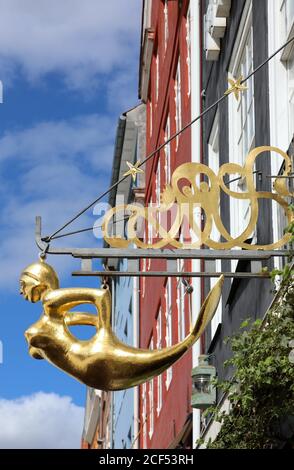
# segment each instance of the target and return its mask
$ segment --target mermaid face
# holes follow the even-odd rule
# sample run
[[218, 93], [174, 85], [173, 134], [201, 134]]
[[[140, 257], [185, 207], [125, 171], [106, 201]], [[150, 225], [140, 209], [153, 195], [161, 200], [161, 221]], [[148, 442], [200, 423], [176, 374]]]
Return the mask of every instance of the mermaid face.
[[23, 275], [20, 280], [20, 294], [21, 296], [22, 294], [25, 299], [26, 300], [34, 303], [39, 301], [41, 297], [41, 294], [40, 283], [35, 279], [26, 275]]
[[43, 313], [37, 322], [32, 325], [26, 330], [25, 335], [29, 348], [29, 352], [32, 357], [36, 359], [41, 359], [46, 358], [54, 362], [54, 357], [61, 355], [60, 357], [65, 354], [67, 347], [68, 339], [66, 336], [65, 326], [62, 321], [59, 321], [55, 318], [51, 318], [45, 313]]

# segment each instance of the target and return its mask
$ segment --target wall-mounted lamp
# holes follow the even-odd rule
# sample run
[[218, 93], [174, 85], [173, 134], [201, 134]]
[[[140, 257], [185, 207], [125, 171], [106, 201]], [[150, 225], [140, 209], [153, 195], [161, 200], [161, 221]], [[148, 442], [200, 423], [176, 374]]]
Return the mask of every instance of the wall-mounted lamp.
[[192, 380], [193, 384], [191, 406], [197, 409], [205, 409], [212, 405], [216, 403], [216, 391], [215, 387], [211, 384], [212, 379], [216, 376], [216, 367], [209, 365], [209, 356], [203, 355], [199, 357], [199, 365], [192, 370]]

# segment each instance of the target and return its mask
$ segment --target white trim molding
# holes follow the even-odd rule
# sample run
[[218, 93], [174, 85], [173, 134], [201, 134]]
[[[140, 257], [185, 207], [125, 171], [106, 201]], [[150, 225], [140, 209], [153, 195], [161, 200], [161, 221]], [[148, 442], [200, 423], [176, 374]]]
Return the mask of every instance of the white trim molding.
[[206, 53], [206, 60], [211, 61], [216, 61], [218, 60], [221, 48], [220, 47], [220, 39], [224, 37], [226, 31], [227, 23], [227, 19], [229, 16], [231, 5], [231, 0], [210, 0], [207, 10], [206, 15], [204, 15], [204, 46]]
[[155, 31], [151, 28], [147, 28], [144, 33], [142, 60], [141, 76], [140, 91], [141, 100], [145, 103], [147, 102], [148, 96], [150, 76], [151, 67], [154, 44], [155, 36]]

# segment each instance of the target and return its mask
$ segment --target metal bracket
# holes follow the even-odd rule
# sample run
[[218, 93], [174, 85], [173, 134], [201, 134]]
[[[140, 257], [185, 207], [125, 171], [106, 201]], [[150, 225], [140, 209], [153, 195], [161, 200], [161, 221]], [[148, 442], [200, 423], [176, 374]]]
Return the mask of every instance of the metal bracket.
[[237, 278], [241, 279], [254, 278], [269, 279], [271, 275], [267, 272], [252, 273], [248, 272], [240, 273], [242, 272], [227, 272], [223, 273], [211, 272], [185, 272], [181, 271], [177, 272], [173, 271], [147, 271], [143, 272], [137, 271], [87, 271], [89, 272], [81, 271], [76, 271], [72, 273], [72, 276], [91, 277], [154, 277], [168, 277], [191, 278], [217, 278], [222, 275], [226, 278]]
[[[57, 255], [70, 255], [75, 258], [100, 259], [110, 258], [115, 259], [160, 259], [172, 260], [183, 259], [199, 259], [214, 260], [218, 259], [229, 260], [268, 260], [273, 257], [289, 257], [294, 255], [288, 250], [275, 250], [269, 251], [255, 250], [223, 250], [201, 249], [195, 249], [191, 250], [187, 249], [128, 249], [106, 248], [61, 248], [50, 246], [47, 251], [48, 254]], [[36, 242], [41, 251], [45, 249], [47, 245], [41, 235], [41, 217], [36, 217]]]
[[[180, 250], [176, 250], [164, 249], [160, 250], [150, 249], [124, 249], [126, 250], [111, 248], [61, 248], [49, 246], [46, 242], [41, 233], [41, 217], [37, 217], [35, 235], [37, 245], [41, 251], [46, 250], [47, 254], [58, 255], [71, 255], [72, 257], [81, 259], [81, 271], [72, 272], [73, 276], [120, 276], [143, 277], [172, 277], [187, 278], [200, 277], [205, 278], [218, 277], [222, 274], [228, 278], [269, 278], [269, 273], [260, 271], [262, 270], [261, 261], [268, 260], [274, 257], [290, 257], [294, 255], [288, 250], [278, 250], [266, 251], [258, 250], [254, 251], [238, 250], [212, 250], [208, 249]], [[178, 272], [177, 261], [181, 259], [191, 260], [195, 259], [214, 260], [249, 260], [252, 264], [252, 272], [247, 273], [237, 272], [218, 273], [212, 272]], [[92, 271], [92, 259], [128, 259], [128, 268], [126, 272], [116, 271]], [[167, 260], [167, 271], [152, 271], [142, 272], [139, 268], [139, 259], [163, 259]]]

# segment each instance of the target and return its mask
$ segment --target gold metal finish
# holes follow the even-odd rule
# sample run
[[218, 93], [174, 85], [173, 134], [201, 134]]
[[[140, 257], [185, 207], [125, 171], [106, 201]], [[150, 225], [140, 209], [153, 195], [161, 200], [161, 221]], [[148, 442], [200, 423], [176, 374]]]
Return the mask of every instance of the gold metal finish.
[[[294, 195], [288, 191], [286, 176], [290, 175], [292, 170], [291, 161], [286, 153], [276, 147], [265, 146], [256, 148], [249, 153], [243, 167], [234, 163], [223, 164], [217, 175], [207, 166], [199, 163], [189, 163], [179, 166], [172, 175], [171, 183], [165, 190], [161, 196], [161, 203], [159, 207], [144, 207], [133, 204], [116, 206], [106, 213], [102, 227], [102, 231], [105, 241], [113, 248], [127, 248], [131, 243], [142, 249], [161, 249], [165, 247], [180, 249], [194, 249], [199, 248], [203, 245], [213, 249], [230, 249], [236, 247], [248, 250], [272, 250], [282, 247], [290, 241], [291, 235], [286, 233], [282, 239], [267, 245], [252, 245], [244, 242], [252, 236], [257, 224], [259, 213], [259, 200], [266, 199], [274, 201], [283, 208], [289, 225], [293, 219], [293, 213], [289, 207], [289, 201], [286, 199]], [[220, 203], [221, 191], [230, 197], [241, 200], [248, 200], [250, 215], [248, 225], [244, 231], [238, 237], [233, 238], [222, 223], [220, 212]], [[254, 168], [256, 160], [262, 153], [274, 152], [283, 158], [285, 169], [281, 177], [277, 177], [273, 185], [274, 192], [256, 191], [254, 177]], [[130, 214], [126, 226], [127, 237], [123, 238], [119, 235], [113, 236], [113, 219], [117, 217], [119, 213], [125, 215]], [[239, 192], [230, 190], [225, 180], [232, 175], [237, 174], [243, 179], [245, 190]], [[145, 233], [150, 224], [155, 235], [149, 243], [144, 241], [138, 232], [139, 227], [145, 227]], [[191, 237], [197, 241], [189, 242], [181, 241], [179, 235], [183, 226], [188, 221]], [[213, 240], [210, 235], [214, 224], [220, 235], [225, 241]], [[195, 213], [196, 207], [201, 210], [205, 221], [203, 228], [196, 218]], [[167, 220], [167, 214], [174, 212], [170, 225], [161, 223], [163, 219]], [[206, 180], [199, 183], [202, 175]]]
[[243, 91], [248, 90], [248, 87], [242, 84], [243, 78], [241, 75], [238, 79], [228, 79], [229, 82], [231, 86], [225, 93], [225, 95], [230, 95], [228, 94], [234, 93], [234, 95], [237, 101], [239, 101], [240, 95]]
[[[53, 269], [42, 260], [26, 268], [21, 275], [20, 282], [20, 293], [28, 300], [32, 302], [42, 301], [43, 311], [40, 319], [29, 328], [25, 333], [31, 356], [38, 359], [46, 359], [51, 363], [88, 386], [106, 391], [126, 389], [137, 385], [149, 380], [163, 372], [184, 355], [202, 334], [216, 311], [220, 298], [224, 278], [222, 276], [204, 301], [196, 322], [190, 333], [185, 340], [173, 346], [160, 350], [149, 350], [137, 349], [126, 345], [119, 340], [111, 329], [111, 295], [108, 288], [101, 289], [81, 288], [59, 288], [58, 276]], [[83, 341], [76, 338], [69, 330], [70, 325], [92, 325], [96, 330], [94, 336], [89, 340]], [[75, 307], [84, 304], [92, 304], [96, 307], [98, 316], [83, 312], [70, 311]]]
[[141, 174], [144, 173], [144, 170], [138, 167], [142, 164], [141, 163], [140, 161], [137, 161], [135, 165], [134, 165], [127, 161], [126, 163], [129, 168], [129, 171], [125, 172], [123, 176], [132, 176], [133, 181], [135, 182], [137, 177], [137, 174]]

